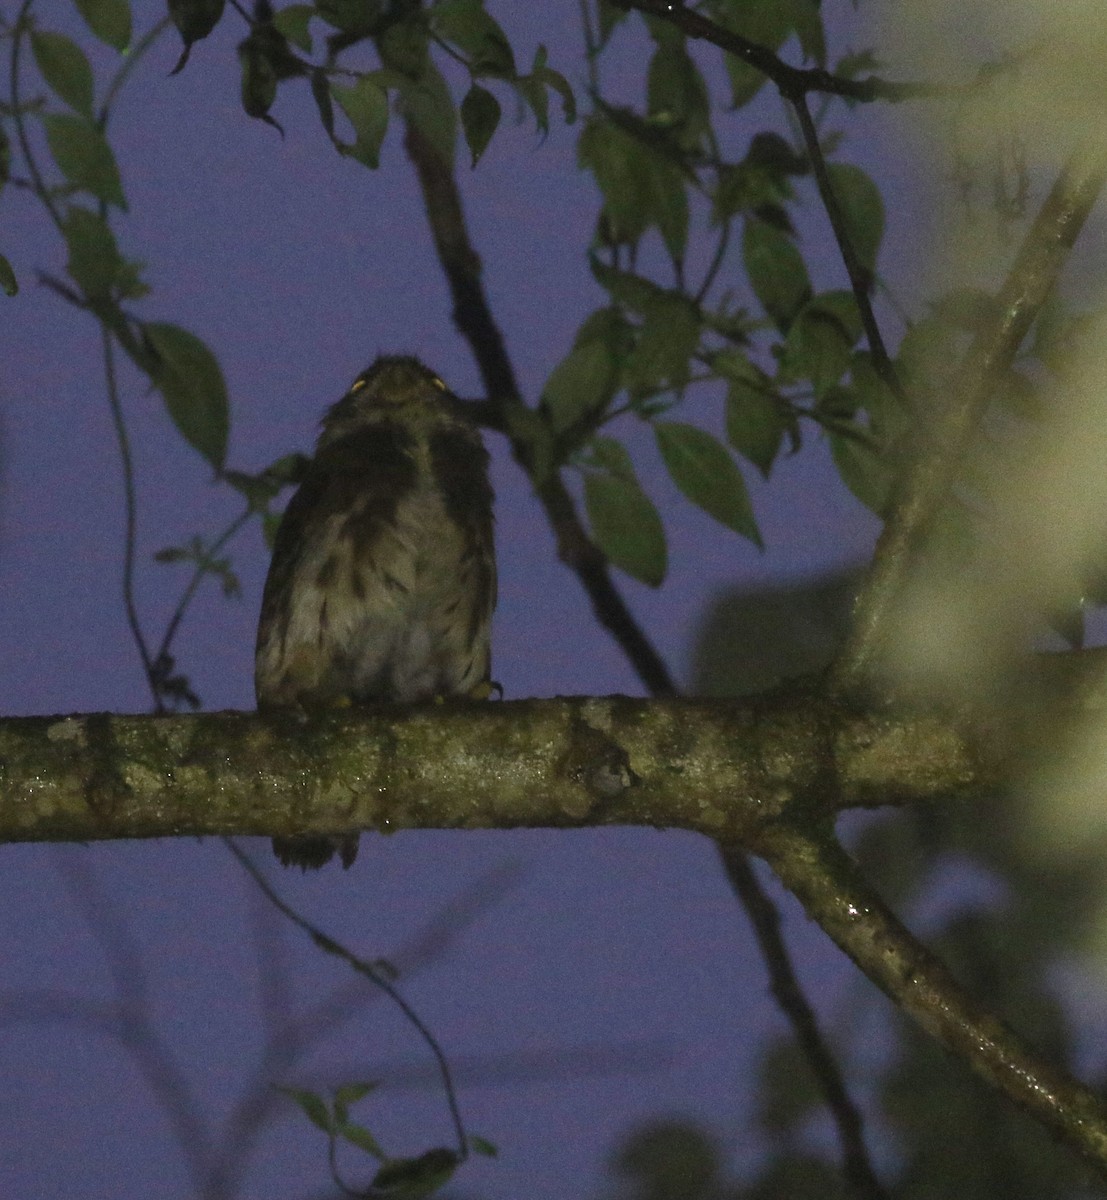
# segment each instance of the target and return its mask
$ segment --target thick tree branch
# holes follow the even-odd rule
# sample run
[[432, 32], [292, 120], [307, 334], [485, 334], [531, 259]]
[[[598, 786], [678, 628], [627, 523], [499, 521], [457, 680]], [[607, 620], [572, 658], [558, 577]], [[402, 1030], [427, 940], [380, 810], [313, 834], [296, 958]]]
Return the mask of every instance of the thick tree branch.
[[835, 707], [815, 692], [797, 688], [755, 700], [637, 700], [621, 697], [436, 704], [347, 710], [314, 718], [227, 713], [147, 717], [103, 714], [56, 718], [12, 718], [0, 721], [0, 842], [215, 835], [290, 835], [360, 829], [570, 827], [622, 824], [685, 828], [747, 848], [756, 829], [787, 814], [809, 820], [829, 819], [842, 808], [988, 795], [1003, 780], [1002, 766], [978, 758], [965, 735], [940, 718], [860, 714]]
[[875, 561], [860, 596], [851, 633], [833, 676], [837, 689], [852, 692], [864, 684], [878, 658], [889, 615], [932, 520], [947, 495], [971, 437], [1026, 334], [1056, 282], [1079, 233], [1102, 188], [1107, 169], [1104, 152], [1085, 149], [1074, 154], [1061, 173], [1028, 232], [996, 301], [997, 316], [979, 332], [962, 362], [947, 406], [916, 432], [920, 441], [877, 545]]
[[[761, 855], [836, 942], [913, 1017], [978, 1072], [1107, 1171], [1107, 1115], [1086, 1090], [1041, 1061], [1008, 1029], [973, 1003], [946, 970], [886, 910], [830, 836], [830, 822], [841, 807], [930, 799], [963, 800], [995, 792], [1017, 765], [975, 753], [965, 733], [941, 717], [859, 713], [809, 688], [797, 687], [743, 701], [586, 698], [345, 710], [312, 719], [235, 713], [143, 717], [101, 715], [0, 720], [0, 840], [13, 841], [372, 830], [625, 824], [686, 828]], [[1006, 740], [989, 731], [989, 746], [1056, 742], [1041, 713], [1050, 711], [1064, 726], [1072, 710], [1104, 701], [1103, 654], [1047, 658], [1042, 676], [1050, 686]]]
[[766, 826], [759, 850], [791, 892], [800, 900], [811, 917], [895, 1003], [952, 1053], [1066, 1143], [1081, 1152], [1107, 1177], [1107, 1108], [1095, 1094], [1045, 1062], [1014, 1031], [982, 1007], [953, 978], [946, 967], [907, 931], [861, 876], [855, 864], [832, 838], [814, 838], [783, 822]]

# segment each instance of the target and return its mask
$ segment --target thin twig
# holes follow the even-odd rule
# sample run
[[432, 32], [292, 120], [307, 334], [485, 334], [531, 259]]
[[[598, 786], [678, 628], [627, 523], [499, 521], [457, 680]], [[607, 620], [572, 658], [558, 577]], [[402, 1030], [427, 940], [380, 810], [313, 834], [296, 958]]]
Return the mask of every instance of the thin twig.
[[157, 40], [173, 24], [167, 15], [160, 20], [131, 48], [109, 84], [96, 121], [102, 130], [106, 130], [115, 100], [137, 65]]
[[369, 963], [354, 954], [301, 915], [283, 900], [246, 854], [230, 838], [224, 838], [224, 844], [251, 877], [265, 896], [283, 916], [307, 934], [319, 948], [343, 960], [354, 970], [366, 978], [396, 1005], [430, 1050], [437, 1064], [457, 1142], [459, 1158], [464, 1159], [468, 1156], [468, 1139], [462, 1119], [449, 1066], [440, 1044], [411, 1006], [391, 983]]
[[734, 55], [763, 73], [783, 90], [799, 95], [814, 92], [826, 93], [861, 102], [884, 100], [896, 102], [920, 98], [949, 98], [961, 96], [979, 86], [979, 82], [948, 85], [914, 81], [892, 82], [873, 75], [862, 79], [848, 79], [837, 76], [822, 68], [796, 68], [783, 60], [769, 48], [715, 23], [693, 8], [668, 0], [610, 0], [614, 6], [629, 11], [635, 10], [668, 21], [693, 38], [705, 40]]
[[140, 657], [157, 713], [165, 712], [162, 694], [157, 684], [154, 664], [139, 620], [134, 589], [134, 575], [137, 523], [137, 508], [133, 464], [128, 433], [117, 386], [112, 338], [108, 325], [101, 323], [101, 332], [107, 397], [116, 436], [123, 482], [125, 518], [122, 588], [127, 622]]
[[740, 847], [719, 845], [720, 856], [729, 881], [740, 898], [752, 924], [762, 956], [769, 969], [772, 994], [792, 1026], [794, 1037], [810, 1067], [837, 1129], [843, 1157], [843, 1175], [857, 1195], [872, 1200], [886, 1200], [887, 1194], [877, 1177], [864, 1140], [863, 1117], [848, 1092], [839, 1066], [819, 1027], [817, 1017], [800, 984], [783, 938], [778, 909], [757, 878], [747, 855]]
[[[197, 564], [168, 623], [154, 660], [155, 662], [164, 661], [168, 655], [173, 641], [181, 623], [189, 608], [199, 586], [208, 572], [204, 564]], [[248, 522], [255, 514], [253, 509], [249, 507], [235, 518], [207, 549], [205, 556], [209, 559], [220, 551]]]
[[817, 133], [804, 92], [790, 94], [782, 90], [783, 97], [790, 102], [797, 116], [820, 196], [847, 272], [871, 354], [874, 369], [896, 397], [905, 401], [904, 392], [885, 345], [870, 300], [872, 277], [870, 271], [859, 262], [843, 214], [832, 184]]
[[153, 1094], [157, 1097], [174, 1128], [177, 1144], [188, 1162], [195, 1186], [202, 1185], [213, 1136], [190, 1081], [158, 1031], [142, 950], [116, 900], [102, 886], [85, 855], [67, 855], [54, 860], [73, 901], [103, 953], [117, 995], [116, 1002], [106, 1010], [114, 1013], [114, 1029], [108, 1028], [132, 1056]]

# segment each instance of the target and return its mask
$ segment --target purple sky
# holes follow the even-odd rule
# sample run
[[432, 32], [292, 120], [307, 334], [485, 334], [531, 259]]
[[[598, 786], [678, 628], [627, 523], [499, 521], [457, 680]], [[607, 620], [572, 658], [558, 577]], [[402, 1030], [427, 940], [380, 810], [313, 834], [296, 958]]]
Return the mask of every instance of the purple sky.
[[[361, 954], [412, 964], [401, 987], [456, 1061], [466, 1123], [501, 1147], [501, 1161], [467, 1165], [458, 1194], [539, 1199], [603, 1193], [607, 1159], [634, 1124], [663, 1116], [698, 1120], [727, 1146], [735, 1172], [751, 1169], [758, 1142], [748, 1125], [753, 1063], [760, 1038], [781, 1026], [742, 916], [703, 839], [635, 830], [573, 833], [414, 834], [365, 839], [354, 870], [278, 878], [283, 894]], [[232, 13], [179, 77], [166, 78], [178, 51], [169, 37], [139, 70], [112, 129], [131, 212], [116, 225], [124, 252], [146, 260], [154, 294], [139, 306], [143, 316], [185, 324], [219, 355], [234, 404], [229, 466], [251, 470], [312, 443], [319, 415], [378, 352], [416, 352], [461, 395], [477, 395], [477, 374], [454, 327], [410, 170], [391, 134], [377, 174], [337, 157], [321, 132], [304, 86], [285, 88], [275, 112], [288, 137], [241, 114], [234, 46], [243, 31]], [[293, 1003], [307, 1007], [350, 985], [347, 972], [274, 923], [223, 847], [216, 842], [3, 848], [0, 906], [0, 1195], [55, 1195], [78, 1184], [86, 1197], [191, 1197], [198, 1191], [163, 1107], [117, 1039], [41, 1015], [41, 1005], [72, 995], [107, 1002], [116, 996], [103, 946], [83, 913], [116, 913], [134, 941], [158, 1030], [213, 1123], [222, 1121], [257, 1067], [259, 950], [286, 972]], [[17, 299], [0, 301], [0, 682], [4, 712], [143, 711], [149, 702], [120, 605], [121, 488], [94, 323], [33, 283], [36, 268], [63, 274], [64, 248], [28, 197], [8, 189], [0, 221], [0, 243], [24, 285]], [[533, 399], [586, 313], [603, 301], [582, 257], [596, 209], [593, 182], [575, 168], [574, 133], [556, 122], [541, 146], [530, 124], [505, 124], [478, 170], [461, 179], [473, 238], [484, 260], [486, 284], [526, 396]], [[695, 632], [722, 594], [860, 561], [871, 549], [876, 523], [842, 488], [818, 442], [782, 464], [767, 487], [747, 473], [768, 551], [762, 554], [681, 500], [659, 466], [650, 438], [628, 428], [643, 480], [666, 518], [671, 577], [658, 592], [621, 579], [634, 611], [686, 686]], [[593, 624], [579, 584], [559, 564], [527, 484], [493, 437], [501, 595], [494, 636], [494, 672], [508, 696], [641, 691], [612, 641]], [[159, 401], [126, 366], [121, 374], [140, 480], [139, 595], [146, 630], [158, 637], [185, 576], [150, 561], [155, 549], [220, 529], [237, 506], [172, 429]], [[264, 1078], [315, 1087], [364, 1078], [395, 1081], [357, 1110], [390, 1150], [414, 1152], [450, 1132], [424, 1047], [389, 1008], [371, 996], [363, 1014], [303, 1062]], [[255, 527], [232, 547], [244, 594], [230, 603], [206, 586], [178, 641], [180, 663], [209, 708], [252, 708], [252, 646], [267, 553]], [[325, 1178], [324, 1141], [289, 1106], [248, 1160], [243, 1195], [315, 1195]], [[849, 147], [897, 197], [889, 212], [888, 259], [903, 275], [917, 255], [904, 172], [877, 117]], [[787, 901], [788, 927], [821, 1012], [830, 1015], [865, 985]], [[540, 40], [579, 85], [576, 5], [563, 2], [524, 19], [497, 5], [524, 62]], [[489, 874], [511, 876], [511, 888], [423, 962], [411, 942]], [[816, 212], [804, 237], [822, 286], [844, 286]], [[688, 416], [720, 430], [720, 404], [703, 397]], [[730, 122], [735, 146], [757, 129], [748, 116]], [[269, 870], [268, 847], [250, 846]], [[637, 66], [629, 51], [616, 73]]]

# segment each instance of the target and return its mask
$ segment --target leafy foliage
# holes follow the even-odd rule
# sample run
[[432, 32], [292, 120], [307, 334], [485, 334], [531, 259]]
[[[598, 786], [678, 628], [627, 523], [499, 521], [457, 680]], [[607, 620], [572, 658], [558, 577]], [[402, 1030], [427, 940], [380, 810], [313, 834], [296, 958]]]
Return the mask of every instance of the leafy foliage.
[[182, 436], [218, 470], [223, 466], [229, 430], [229, 409], [226, 388], [217, 359], [200, 339], [183, 328], [169, 323], [147, 322], [142, 325], [142, 333], [150, 354], [150, 376], [162, 394], [171, 417]]
[[[355, 1147], [376, 1160], [377, 1166], [367, 1195], [394, 1197], [398, 1200], [418, 1200], [437, 1191], [450, 1181], [463, 1159], [462, 1155], [448, 1148], [436, 1147], [412, 1157], [392, 1157], [386, 1153], [377, 1139], [366, 1127], [351, 1120], [349, 1109], [377, 1088], [377, 1083], [346, 1083], [333, 1091], [329, 1101], [318, 1093], [306, 1089], [278, 1088], [280, 1092], [295, 1102], [311, 1123], [327, 1135], [332, 1176], [337, 1186], [348, 1194], [363, 1194], [351, 1192], [338, 1173], [335, 1154], [337, 1142], [344, 1142]], [[494, 1158], [499, 1152], [490, 1141], [473, 1135], [469, 1140], [473, 1152]]]

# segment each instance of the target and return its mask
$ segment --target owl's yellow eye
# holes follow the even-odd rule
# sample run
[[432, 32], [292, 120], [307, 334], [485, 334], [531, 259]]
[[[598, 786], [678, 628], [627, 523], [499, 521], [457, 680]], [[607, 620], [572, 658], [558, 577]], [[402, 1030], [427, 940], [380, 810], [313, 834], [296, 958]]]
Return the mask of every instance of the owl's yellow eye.
[[447, 390], [444, 382], [437, 376], [432, 376], [432, 383], [439, 389], [444, 391]]
[[365, 386], [367, 381], [365, 377], [358, 377], [351, 386], [347, 394], [353, 394], [355, 393]]

